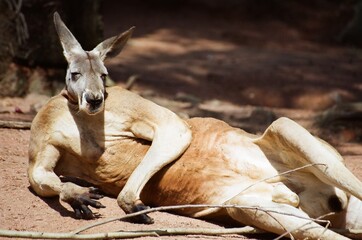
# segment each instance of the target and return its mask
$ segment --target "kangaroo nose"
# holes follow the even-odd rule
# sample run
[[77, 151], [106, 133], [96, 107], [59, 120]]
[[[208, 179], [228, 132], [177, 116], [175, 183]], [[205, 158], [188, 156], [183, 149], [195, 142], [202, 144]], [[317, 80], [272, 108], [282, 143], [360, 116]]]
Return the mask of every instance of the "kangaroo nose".
[[98, 108], [103, 102], [103, 98], [101, 94], [99, 93], [96, 94], [89, 92], [85, 94], [85, 99], [87, 102], [88, 103], [94, 108]]

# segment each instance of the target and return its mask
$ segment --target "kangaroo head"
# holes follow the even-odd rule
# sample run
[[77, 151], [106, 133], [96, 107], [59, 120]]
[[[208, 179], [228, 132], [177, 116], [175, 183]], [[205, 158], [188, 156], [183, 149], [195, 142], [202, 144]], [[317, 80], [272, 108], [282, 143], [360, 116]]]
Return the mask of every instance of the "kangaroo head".
[[106, 96], [105, 81], [108, 73], [103, 61], [108, 57], [113, 57], [119, 54], [129, 38], [130, 38], [134, 28], [134, 26], [127, 31], [117, 36], [112, 37], [100, 43], [92, 51], [85, 51], [61, 19], [58, 13], [54, 12], [54, 23], [62, 46], [64, 51], [64, 55], [68, 63], [68, 66], [66, 74], [66, 94], [70, 103], [78, 105], [79, 110], [91, 115], [101, 112], [104, 108], [104, 101]]

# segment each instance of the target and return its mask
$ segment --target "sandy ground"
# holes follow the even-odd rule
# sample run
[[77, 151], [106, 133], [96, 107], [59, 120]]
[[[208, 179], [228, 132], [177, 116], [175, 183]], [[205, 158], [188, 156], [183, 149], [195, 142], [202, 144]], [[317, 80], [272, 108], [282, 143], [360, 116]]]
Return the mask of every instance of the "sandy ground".
[[[247, 9], [232, 6], [221, 8], [212, 4], [205, 6], [202, 0], [194, 5], [176, 3], [163, 6], [143, 3], [139, 1], [125, 5], [107, 0], [104, 6], [105, 35], [110, 36], [118, 33], [133, 25], [137, 26], [134, 37], [121, 55], [107, 62], [112, 79], [118, 84], [125, 86], [128, 78], [133, 77], [137, 79], [132, 90], [152, 99], [157, 99], [165, 105], [188, 116], [206, 115], [204, 111], [194, 111], [206, 106], [209, 109], [222, 108], [217, 115], [222, 117], [237, 109], [249, 106], [265, 106], [277, 116], [289, 116], [316, 134], [323, 133], [322, 137], [332, 142], [343, 155], [350, 170], [362, 180], [362, 146], [357, 140], [361, 137], [356, 134], [356, 129], [331, 129], [324, 131], [312, 124], [318, 114], [337, 103], [362, 100], [362, 67], [362, 55], [358, 49], [337, 45], [328, 40], [337, 34], [341, 23], [336, 24], [321, 33], [326, 20], [331, 22], [337, 10], [325, 8], [318, 16], [313, 10], [305, 11], [306, 17], [315, 18], [321, 23], [311, 26], [302, 25], [296, 19], [303, 11], [297, 11], [295, 18], [287, 22], [266, 14], [257, 21], [252, 21], [245, 15], [256, 17], [251, 6]], [[86, 224], [111, 217], [117, 217], [125, 214], [117, 207], [115, 199], [106, 197], [100, 201], [108, 208], [97, 210], [100, 219], [89, 221], [75, 219], [72, 210], [56, 198], [51, 199], [39, 198], [30, 190], [26, 174], [27, 162], [27, 150], [30, 131], [1, 128], [0, 133], [0, 229], [57, 232], [68, 232]], [[216, 224], [166, 213], [151, 213], [156, 223], [149, 226], [117, 221], [94, 229], [91, 232], [180, 227], [191, 228], [224, 228]], [[0, 120], [22, 120], [31, 121], [33, 114], [30, 106], [43, 102], [44, 98], [32, 96], [28, 98], [7, 98], [0, 101]], [[245, 236], [230, 235], [221, 237], [201, 236], [182, 236], [175, 239], [223, 239], [246, 238]], [[160, 237], [168, 240], [176, 237]], [[263, 239], [271, 236], [262, 235]], [[341, 15], [344, 10], [339, 9]], [[266, 121], [262, 127], [266, 127]]]

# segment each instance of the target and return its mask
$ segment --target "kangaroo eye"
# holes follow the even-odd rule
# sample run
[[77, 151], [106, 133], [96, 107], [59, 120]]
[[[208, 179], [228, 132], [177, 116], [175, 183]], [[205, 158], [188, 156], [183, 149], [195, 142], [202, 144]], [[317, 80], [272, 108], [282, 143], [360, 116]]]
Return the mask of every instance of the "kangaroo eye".
[[107, 76], [107, 74], [102, 74], [101, 77], [102, 81], [104, 81], [105, 83]]
[[78, 72], [73, 72], [72, 71], [71, 76], [72, 81], [76, 81], [80, 78], [81, 74]]

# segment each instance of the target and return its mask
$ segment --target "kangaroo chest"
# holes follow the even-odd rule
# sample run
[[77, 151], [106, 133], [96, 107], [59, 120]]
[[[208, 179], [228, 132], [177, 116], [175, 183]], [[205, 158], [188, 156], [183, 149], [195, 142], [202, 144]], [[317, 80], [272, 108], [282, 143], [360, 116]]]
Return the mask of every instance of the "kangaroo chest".
[[[61, 144], [62, 154], [56, 169], [57, 173], [68, 176], [79, 177], [96, 184], [109, 183], [114, 183], [121, 186], [143, 158], [149, 147], [150, 142], [135, 138], [131, 132], [127, 130], [127, 120], [114, 117], [106, 114], [102, 116], [94, 115], [90, 120], [83, 119], [79, 116], [75, 117], [72, 114], [67, 117], [62, 117], [63, 121], [58, 123], [57, 131], [53, 134], [56, 141]], [[107, 117], [111, 120], [104, 121]]]

